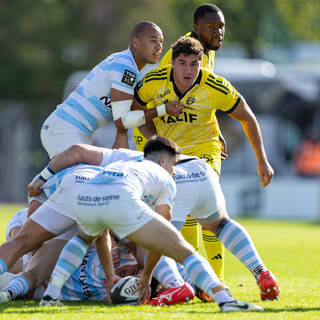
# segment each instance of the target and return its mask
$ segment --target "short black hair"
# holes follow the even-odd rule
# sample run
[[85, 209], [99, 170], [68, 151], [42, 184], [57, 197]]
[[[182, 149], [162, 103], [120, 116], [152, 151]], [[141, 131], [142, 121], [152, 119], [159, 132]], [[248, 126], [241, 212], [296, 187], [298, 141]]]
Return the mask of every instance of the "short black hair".
[[132, 37], [140, 38], [143, 33], [145, 32], [146, 28], [150, 28], [159, 29], [161, 30], [159, 26], [154, 23], [150, 21], [144, 21], [137, 23], [133, 28], [130, 39], [132, 39]]
[[172, 50], [172, 59], [174, 60], [181, 54], [189, 55], [194, 54], [198, 56], [199, 60], [202, 60], [202, 56], [204, 51], [202, 44], [196, 39], [192, 37], [181, 37], [171, 46]]
[[144, 150], [144, 157], [148, 157], [147, 156], [157, 152], [166, 152], [172, 156], [175, 156], [181, 154], [181, 150], [176, 143], [169, 139], [162, 136], [154, 136], [149, 139], [145, 145]]
[[197, 24], [200, 19], [204, 17], [206, 13], [217, 13], [221, 12], [222, 14], [222, 10], [217, 6], [213, 4], [207, 3], [203, 4], [202, 4], [197, 7], [194, 12], [194, 24]]

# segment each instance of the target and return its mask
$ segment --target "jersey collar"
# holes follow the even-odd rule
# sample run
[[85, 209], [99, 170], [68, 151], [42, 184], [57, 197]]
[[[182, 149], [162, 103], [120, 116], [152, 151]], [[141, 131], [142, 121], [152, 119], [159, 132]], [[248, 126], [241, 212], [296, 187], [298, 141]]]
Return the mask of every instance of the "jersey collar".
[[198, 76], [193, 85], [183, 94], [182, 94], [176, 86], [173, 77], [173, 69], [171, 69], [170, 74], [170, 81], [172, 82], [174, 90], [180, 101], [196, 84], [200, 84], [202, 77], [202, 71], [201, 68]]

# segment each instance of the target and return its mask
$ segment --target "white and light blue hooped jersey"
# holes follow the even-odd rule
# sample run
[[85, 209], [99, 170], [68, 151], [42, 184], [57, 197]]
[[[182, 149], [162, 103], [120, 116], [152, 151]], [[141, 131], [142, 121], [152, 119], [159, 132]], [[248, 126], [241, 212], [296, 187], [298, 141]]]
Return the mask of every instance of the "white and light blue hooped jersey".
[[[106, 278], [96, 250], [94, 247], [90, 247], [81, 264], [68, 280], [62, 288], [61, 293], [61, 300], [72, 300], [76, 301], [83, 300], [95, 300], [102, 301], [106, 299], [107, 295], [107, 290], [104, 284]], [[138, 265], [136, 260], [125, 246], [120, 246], [120, 265], [114, 270], [118, 275], [117, 270], [125, 268], [133, 274], [129, 275], [135, 275], [138, 269]], [[132, 268], [134, 266], [137, 268]]]
[[[90, 171], [94, 174], [97, 173], [102, 172], [104, 167], [112, 163], [121, 160], [129, 161], [127, 160], [140, 161], [143, 159], [143, 153], [138, 151], [122, 148], [118, 149], [100, 148], [103, 154], [103, 158], [99, 166], [95, 166], [84, 164], [76, 165], [72, 167], [63, 170], [57, 173], [48, 180], [44, 185], [42, 189], [46, 197], [48, 198], [56, 191], [62, 180], [65, 175], [71, 173], [80, 169]], [[88, 180], [82, 180], [82, 182], [79, 178], [76, 182], [83, 183]]]
[[15, 227], [22, 227], [25, 223], [27, 219], [28, 208], [24, 208], [13, 215], [9, 222], [8, 222], [6, 230], [6, 241], [7, 241], [11, 240], [10, 233], [11, 229]]
[[90, 136], [100, 127], [112, 118], [111, 105], [111, 100], [110, 96], [112, 88], [132, 95], [134, 94], [134, 88], [142, 76], [136, 64], [130, 49], [115, 53], [109, 56], [93, 68], [72, 93], [67, 98], [62, 104], [58, 105], [53, 114], [73, 125], [86, 134]]
[[152, 161], [143, 159], [145, 160], [133, 161], [116, 161], [106, 166], [103, 171], [98, 174], [87, 183], [92, 184], [103, 184], [107, 183], [126, 184], [126, 188], [151, 207], [162, 205], [168, 205], [171, 209], [174, 203], [176, 192], [176, 185], [171, 175], [166, 170], [156, 163]]

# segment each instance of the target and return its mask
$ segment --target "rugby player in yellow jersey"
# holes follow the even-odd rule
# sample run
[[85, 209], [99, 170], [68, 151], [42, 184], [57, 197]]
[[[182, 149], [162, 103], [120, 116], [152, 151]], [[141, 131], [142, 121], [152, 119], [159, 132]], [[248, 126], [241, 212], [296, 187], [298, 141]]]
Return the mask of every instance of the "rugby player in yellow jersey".
[[273, 170], [267, 160], [258, 123], [253, 113], [245, 100], [227, 80], [201, 67], [203, 48], [199, 41], [191, 37], [182, 37], [172, 47], [172, 65], [150, 71], [136, 87], [134, 96], [141, 106], [164, 108], [164, 104], [170, 101], [179, 101], [183, 103], [183, 110], [177, 117], [166, 114], [160, 117], [155, 128], [153, 122], [143, 129], [143, 134], [148, 137], [155, 133], [169, 138], [176, 142], [182, 150], [184, 154], [197, 156], [205, 158], [212, 166], [218, 174], [221, 166], [221, 144], [219, 140], [219, 130], [215, 113], [218, 108], [234, 119], [240, 121], [244, 131], [254, 150], [257, 160], [257, 169], [262, 188], [271, 182], [273, 175]]
[[[206, 3], [198, 6], [194, 12], [194, 19], [193, 30], [185, 35], [185, 37], [192, 37], [198, 39], [204, 48], [204, 53], [202, 56], [201, 67], [213, 72], [215, 57], [215, 51], [219, 50], [222, 45], [225, 31], [225, 20], [222, 10], [215, 5]], [[222, 282], [224, 281], [224, 249], [221, 243], [211, 231], [207, 230], [202, 230], [202, 235], [204, 244], [209, 262]], [[181, 231], [184, 237], [195, 249], [199, 249], [199, 225], [197, 221], [190, 217], [188, 217], [186, 222]], [[138, 150], [142, 151], [147, 140], [140, 132], [136, 126], [133, 131], [136, 144]], [[162, 58], [160, 63], [160, 67], [171, 65], [172, 49], [169, 49]], [[209, 163], [213, 160], [210, 155], [211, 151], [209, 151], [197, 156], [204, 157]], [[217, 164], [212, 167], [220, 174], [220, 160]], [[220, 133], [219, 137], [225, 149], [225, 141]], [[157, 124], [158, 117], [153, 121]], [[223, 156], [226, 156], [223, 151]]]

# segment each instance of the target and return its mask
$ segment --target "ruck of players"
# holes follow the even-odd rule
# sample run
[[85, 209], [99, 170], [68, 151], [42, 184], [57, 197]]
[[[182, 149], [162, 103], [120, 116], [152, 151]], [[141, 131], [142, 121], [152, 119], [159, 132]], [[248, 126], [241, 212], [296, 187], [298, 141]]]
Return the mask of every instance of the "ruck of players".
[[[191, 302], [195, 297], [205, 302], [216, 303], [222, 313], [264, 311], [257, 303], [238, 300], [224, 281], [224, 250], [231, 252], [254, 278], [257, 284], [256, 296], [264, 300], [278, 300], [280, 290], [276, 277], [271, 273], [272, 266], [266, 266], [247, 230], [227, 214], [228, 200], [224, 196], [219, 182], [222, 160], [227, 157], [227, 146], [215, 114], [218, 109], [240, 123], [254, 151], [261, 187], [266, 187], [272, 180], [274, 173], [266, 154], [258, 121], [244, 98], [229, 81], [213, 72], [215, 51], [221, 47], [225, 30], [225, 20], [222, 12], [216, 5], [204, 4], [195, 9], [193, 29], [175, 42], [164, 56], [159, 66], [143, 76], [140, 70], [147, 64], [155, 64], [160, 59], [164, 38], [161, 28], [151, 21], [142, 21], [133, 27], [128, 49], [112, 54], [96, 65], [69, 96], [48, 117], [41, 128], [41, 141], [50, 158], [49, 164], [28, 184], [28, 207], [15, 214], [8, 224], [5, 241], [0, 247], [0, 304], [20, 298], [40, 299], [40, 306], [59, 306], [69, 300], [104, 301], [108, 304], [115, 303], [145, 304], [160, 306]], [[107, 121], [114, 121], [117, 132], [112, 149], [92, 146], [92, 134]], [[138, 143], [136, 151], [128, 148], [127, 128], [134, 128]], [[205, 236], [204, 244], [209, 261], [199, 254], [199, 227]]]

